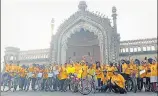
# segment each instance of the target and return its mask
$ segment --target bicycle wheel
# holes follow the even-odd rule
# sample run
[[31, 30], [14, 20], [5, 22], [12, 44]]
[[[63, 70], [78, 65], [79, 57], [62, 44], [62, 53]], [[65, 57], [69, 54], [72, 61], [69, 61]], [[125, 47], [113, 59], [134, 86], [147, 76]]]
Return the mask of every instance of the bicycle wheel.
[[81, 94], [86, 95], [90, 94], [91, 90], [92, 92], [92, 87], [91, 83], [87, 80], [85, 79], [81, 79], [78, 84], [78, 90]]
[[71, 79], [70, 84], [70, 88], [71, 92], [75, 92], [76, 90], [76, 86], [75, 81], [72, 81]]
[[26, 92], [30, 89], [31, 79], [32, 78], [27, 78], [26, 81], [27, 79], [26, 84], [26, 88], [24, 88]]
[[133, 78], [132, 82], [133, 80], [133, 92], [136, 93], [137, 91], [137, 83], [136, 78]]
[[20, 78], [14, 78], [13, 83], [13, 90], [11, 91], [15, 92], [17, 90], [18, 82], [19, 84], [18, 79]]
[[[63, 88], [66, 92], [70, 84], [71, 80], [70, 79], [66, 79], [64, 83], [64, 84]], [[71, 87], [70, 85], [70, 89], [71, 91]]]
[[96, 91], [96, 87], [93, 81], [92, 86], [92, 91], [95, 95]]
[[51, 91], [52, 93], [53, 89], [53, 82], [52, 78], [48, 78], [48, 86], [47, 84], [48, 88], [48, 91]]
[[5, 81], [4, 80], [2, 87], [3, 85], [3, 92], [6, 92], [10, 90], [12, 88], [8, 87], [12, 85], [10, 84], [11, 82], [12, 81], [7, 81], [9, 80]]
[[133, 81], [130, 79], [128, 79], [125, 83], [125, 89], [129, 92], [133, 90]]
[[139, 91], [141, 91], [143, 88], [143, 83], [141, 79], [142, 78], [138, 78], [137, 86]]

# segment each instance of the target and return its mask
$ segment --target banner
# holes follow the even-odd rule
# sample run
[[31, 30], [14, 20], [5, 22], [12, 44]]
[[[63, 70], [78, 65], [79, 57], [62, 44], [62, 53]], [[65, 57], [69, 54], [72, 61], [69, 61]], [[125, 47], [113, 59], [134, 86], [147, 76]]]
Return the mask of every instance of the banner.
[[141, 72], [140, 70], [140, 75], [146, 72], [144, 71], [146, 70], [142, 70]]
[[41, 78], [42, 77], [42, 73], [38, 73], [37, 77]]

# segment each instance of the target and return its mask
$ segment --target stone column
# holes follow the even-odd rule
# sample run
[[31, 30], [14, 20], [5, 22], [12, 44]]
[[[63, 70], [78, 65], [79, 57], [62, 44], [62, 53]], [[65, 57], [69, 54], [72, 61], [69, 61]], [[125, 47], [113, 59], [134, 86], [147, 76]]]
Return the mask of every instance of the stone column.
[[101, 40], [99, 45], [100, 47], [100, 63], [102, 64], [104, 62], [103, 59], [103, 51], [104, 53], [103, 46], [103, 42]]

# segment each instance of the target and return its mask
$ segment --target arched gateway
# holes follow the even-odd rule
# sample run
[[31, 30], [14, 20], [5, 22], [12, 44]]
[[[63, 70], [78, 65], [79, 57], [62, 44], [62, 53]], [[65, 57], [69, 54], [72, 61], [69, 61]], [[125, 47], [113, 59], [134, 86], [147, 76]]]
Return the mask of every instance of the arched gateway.
[[87, 11], [87, 7], [86, 2], [82, 1], [81, 1], [78, 6], [79, 10], [71, 16], [60, 26], [57, 32], [57, 34], [52, 36], [51, 46], [50, 50], [50, 54], [51, 62], [55, 62], [63, 64], [69, 60], [70, 58], [74, 61], [78, 61], [82, 59], [82, 56], [86, 55], [88, 57], [101, 62], [105, 64], [108, 64], [108, 62], [117, 62], [119, 58], [119, 50], [120, 40], [120, 36], [117, 32], [116, 21], [116, 16], [117, 16], [115, 7], [112, 8], [113, 26], [111, 26], [110, 19], [104, 17], [98, 14], [95, 14], [91, 12]]

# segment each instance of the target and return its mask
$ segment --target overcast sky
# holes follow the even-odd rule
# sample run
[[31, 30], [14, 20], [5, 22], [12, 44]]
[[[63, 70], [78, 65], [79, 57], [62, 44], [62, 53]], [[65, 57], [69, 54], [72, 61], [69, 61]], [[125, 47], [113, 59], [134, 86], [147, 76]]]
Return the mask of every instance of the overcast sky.
[[[54, 32], [56, 32], [56, 30], [60, 24], [72, 14], [78, 10], [78, 4], [80, 0], [1, 0], [1, 5], [2, 3], [1, 10], [1, 14], [2, 12], [1, 18], [2, 22], [1, 23], [1, 36], [2, 34], [1, 41], [1, 53], [2, 51], [1, 58], [3, 59], [5, 49], [4, 48], [8, 46], [12, 46], [20, 48], [21, 50], [40, 49], [45, 48], [49, 48], [50, 44], [51, 36], [51, 30], [50, 23], [52, 18], [56, 19], [55, 20], [55, 27]], [[157, 35], [157, 0], [85, 0], [87, 3], [87, 9], [91, 11], [98, 11], [104, 14], [110, 18], [111, 18], [111, 14], [112, 6], [116, 6], [118, 15], [117, 22], [118, 28], [118, 32], [121, 36], [121, 40], [127, 40], [143, 38], [149, 38], [156, 37]]]

